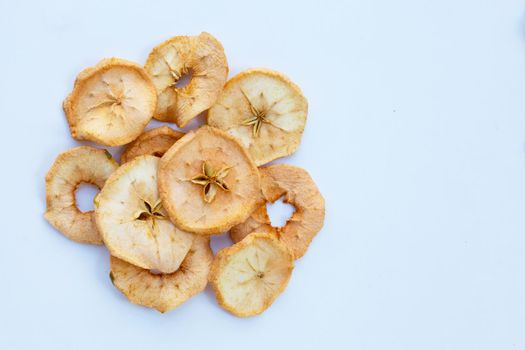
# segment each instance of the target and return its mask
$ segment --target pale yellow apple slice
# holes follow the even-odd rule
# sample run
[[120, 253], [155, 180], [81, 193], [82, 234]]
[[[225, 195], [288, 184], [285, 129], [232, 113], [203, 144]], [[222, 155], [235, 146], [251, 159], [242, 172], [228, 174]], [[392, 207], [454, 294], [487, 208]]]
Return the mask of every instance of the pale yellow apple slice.
[[158, 175], [159, 179], [159, 190], [163, 205], [174, 223], [183, 230], [199, 234], [216, 234], [224, 232], [233, 226], [245, 221], [255, 208], [257, 197], [260, 192], [260, 186], [258, 170], [246, 151], [237, 141], [220, 130], [205, 126], [195, 131], [191, 131], [176, 142], [161, 158]]
[[101, 61], [96, 65], [86, 69], [78, 75], [72, 92], [65, 100], [63, 106], [73, 138], [80, 140], [87, 140], [110, 146], [118, 146], [131, 142], [140, 135], [152, 117], [156, 107], [157, 99], [155, 88], [150, 78], [142, 67], [135, 63], [117, 58], [109, 58]]
[[169, 274], [160, 274], [135, 266], [113, 256], [110, 260], [110, 277], [113, 283], [132, 303], [152, 308], [164, 313], [177, 307], [193, 296], [203, 291], [207, 285], [208, 275], [213, 258], [213, 254], [209, 244], [209, 237], [196, 237], [188, 253], [178, 269], [174, 272]]
[[46, 176], [46, 211], [44, 215], [47, 221], [67, 237], [75, 241], [83, 243], [102, 244], [102, 240], [95, 225], [93, 218], [94, 211], [81, 212], [76, 205], [75, 192], [80, 184], [87, 183], [102, 188], [106, 180], [118, 167], [118, 163], [113, 159], [108, 151], [86, 146], [80, 146], [59, 154]]
[[[259, 168], [261, 176], [262, 199], [259, 200], [259, 206], [245, 222], [232, 228], [230, 234], [233, 241], [238, 242], [252, 232], [273, 232], [278, 238], [283, 243], [290, 249], [296, 259], [304, 255], [313, 239], [323, 226], [325, 214], [325, 204], [324, 199], [313, 180], [307, 171], [299, 167], [283, 164], [278, 164]], [[295, 207], [294, 213], [283, 227], [272, 227], [266, 208], [266, 203], [272, 203], [284, 196], [284, 203], [289, 203]]]
[[159, 158], [148, 155], [138, 157], [123, 165], [111, 175], [95, 200], [95, 215], [97, 226], [106, 246], [112, 255], [144, 269], [158, 270], [163, 273], [171, 273], [177, 270], [190, 249], [195, 236], [176, 227], [169, 219], [161, 203], [157, 187], [157, 171]]
[[208, 124], [221, 129], [237, 139], [249, 152], [254, 161], [258, 166], [269, 162], [275, 159], [289, 155], [295, 152], [299, 146], [306, 122], [308, 106], [307, 101], [298, 86], [280, 73], [266, 69], [250, 69], [235, 76], [227, 82], [217, 101], [209, 110], [207, 120]]
[[[204, 32], [197, 36], [176, 36], [163, 42], [152, 50], [145, 65], [146, 70], [153, 79], [159, 98], [154, 118], [163, 121], [175, 122], [179, 127], [183, 127], [193, 118], [210, 107], [216, 100], [226, 81], [228, 73], [228, 65], [221, 43], [211, 35]], [[186, 85], [182, 84], [185, 80]]]
[[290, 278], [294, 265], [293, 256], [286, 247], [273, 236], [263, 233], [254, 233], [232, 246], [221, 250], [216, 256], [210, 272], [210, 281], [220, 305], [234, 315], [244, 317], [256, 315], [267, 309], [285, 288]]

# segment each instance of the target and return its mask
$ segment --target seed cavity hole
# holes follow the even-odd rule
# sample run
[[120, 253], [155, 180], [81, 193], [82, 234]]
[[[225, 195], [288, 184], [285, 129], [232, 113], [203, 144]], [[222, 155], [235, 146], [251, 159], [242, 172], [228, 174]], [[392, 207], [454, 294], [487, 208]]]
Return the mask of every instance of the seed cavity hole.
[[177, 81], [174, 86], [177, 88], [183, 88], [190, 84], [192, 77], [193, 79], [193, 72], [190, 70], [186, 71], [188, 72], [183, 73], [179, 79]]
[[98, 194], [99, 190], [97, 186], [91, 184], [85, 183], [81, 183], [77, 188], [75, 194], [77, 208], [82, 212], [86, 212], [94, 210], [94, 197]]
[[292, 205], [284, 202], [284, 196], [277, 200], [273, 203], [268, 203], [266, 204], [268, 215], [270, 219], [271, 225], [274, 227], [281, 227], [285, 226], [287, 222], [295, 212], [295, 207]]
[[212, 235], [210, 244], [213, 252], [215, 254], [219, 251], [232, 245], [233, 243], [230, 238], [229, 234], [225, 233], [225, 234], [216, 235]]

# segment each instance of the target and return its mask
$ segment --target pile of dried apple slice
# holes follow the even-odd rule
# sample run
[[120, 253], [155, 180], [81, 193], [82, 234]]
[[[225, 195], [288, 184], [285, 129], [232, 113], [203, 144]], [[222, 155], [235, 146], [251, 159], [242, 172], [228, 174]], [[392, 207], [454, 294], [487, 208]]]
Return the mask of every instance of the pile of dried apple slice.
[[[110, 277], [112, 282], [131, 302], [165, 312], [175, 308], [202, 291], [210, 283], [221, 307], [240, 317], [257, 315], [267, 309], [285, 288], [291, 276], [295, 260], [303, 256], [324, 222], [324, 199], [307, 171], [296, 166], [281, 164], [263, 166], [271, 161], [294, 153], [298, 148], [306, 123], [308, 104], [299, 87], [282, 74], [268, 69], [249, 69], [228, 80], [228, 63], [221, 43], [207, 32], [196, 36], [176, 36], [153, 48], [144, 66], [118, 58], [105, 59], [79, 73], [72, 90], [63, 105], [72, 137], [108, 146], [124, 146], [120, 165], [107, 150], [88, 146], [81, 146], [65, 151], [58, 156], [46, 176], [46, 220], [68, 238], [81, 243], [104, 244], [110, 253]], [[273, 227], [265, 206], [280, 199], [295, 206], [295, 212], [283, 227]], [[75, 192], [82, 183], [93, 184], [101, 190], [94, 199], [94, 211], [82, 212], [77, 206]], [[204, 111], [207, 115], [207, 124], [185, 133], [165, 125], [144, 131], [151, 119], [175, 123], [180, 129]], [[210, 247], [210, 236], [227, 232], [235, 243], [214, 255]]]

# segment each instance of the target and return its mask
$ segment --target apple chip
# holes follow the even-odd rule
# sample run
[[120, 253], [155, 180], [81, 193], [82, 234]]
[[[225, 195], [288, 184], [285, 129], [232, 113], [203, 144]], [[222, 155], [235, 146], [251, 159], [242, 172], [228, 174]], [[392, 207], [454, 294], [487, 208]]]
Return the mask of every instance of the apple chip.
[[219, 304], [228, 311], [237, 316], [244, 317], [260, 314], [270, 306], [279, 294], [283, 292], [289, 280], [294, 266], [293, 257], [287, 248], [273, 236], [263, 233], [252, 233], [243, 240], [230, 247], [221, 250], [214, 259], [210, 273], [210, 281], [216, 295]]
[[136, 63], [116, 58], [109, 58], [101, 61], [93, 67], [87, 68], [78, 75], [72, 92], [65, 100], [63, 106], [73, 138], [80, 140], [87, 140], [110, 146], [119, 146], [130, 142], [139, 136], [152, 117], [156, 107], [157, 99], [155, 88], [151, 80], [143, 68]]
[[95, 205], [95, 216], [97, 226], [106, 246], [112, 255], [144, 269], [153, 269], [165, 273], [171, 273], [177, 270], [190, 248], [195, 236], [179, 229], [170, 222], [160, 200], [157, 187], [157, 171], [159, 158], [148, 155], [138, 157], [123, 165], [111, 175], [96, 198]]
[[82, 146], [71, 149], [59, 154], [46, 176], [46, 203], [47, 207], [44, 216], [48, 222], [67, 237], [75, 241], [82, 243], [102, 244], [102, 240], [93, 221], [94, 211], [81, 212], [76, 205], [75, 193], [80, 183], [89, 183], [102, 188], [106, 180], [119, 166], [108, 151], [86, 146]]
[[208, 275], [213, 258], [213, 254], [209, 244], [209, 238], [200, 236], [194, 239], [191, 248], [179, 267], [175, 272], [168, 274], [157, 274], [133, 265], [113, 256], [110, 259], [110, 277], [113, 283], [132, 303], [156, 309], [163, 313], [172, 310], [186, 301], [193, 296], [204, 290], [207, 284]]
[[138, 156], [145, 155], [152, 155], [158, 157], [162, 157], [167, 150], [179, 139], [185, 134], [174, 130], [167, 126], [162, 126], [157, 128], [149, 130], [140, 135], [138, 138], [128, 145], [126, 147], [121, 157], [121, 162], [125, 163]]
[[190, 232], [201, 234], [217, 234], [226, 231], [233, 226], [245, 221], [255, 208], [257, 196], [260, 191], [260, 182], [258, 170], [244, 148], [234, 139], [222, 131], [205, 126], [197, 130], [188, 133], [174, 144], [161, 159], [159, 167], [159, 190], [162, 202], [172, 221], [180, 228]]
[[[276, 234], [279, 240], [287, 246], [293, 254], [295, 259], [302, 257], [315, 236], [321, 229], [324, 223], [325, 209], [324, 199], [307, 171], [301, 168], [284, 164], [278, 164], [260, 168], [262, 193], [265, 200], [259, 200], [259, 206], [245, 222], [232, 228], [230, 234], [233, 241], [238, 242], [252, 232], [272, 232]], [[266, 203], [272, 203], [284, 195], [284, 201], [294, 206], [296, 210], [284, 227], [272, 227], [266, 208]]]
[[153, 49], [149, 56], [145, 65], [146, 70], [152, 78], [159, 98], [154, 118], [162, 121], [175, 122], [179, 127], [183, 127], [193, 118], [210, 107], [216, 100], [227, 79], [228, 67], [226, 57], [221, 43], [211, 35], [204, 32], [197, 36], [176, 36], [162, 43]]
[[295, 152], [300, 143], [307, 117], [308, 104], [299, 87], [282, 74], [277, 72], [265, 69], [250, 69], [235, 76], [227, 82], [216, 103], [209, 109], [207, 121], [209, 125], [222, 129], [237, 139], [243, 146], [247, 148], [254, 161], [258, 166], [269, 162], [275, 159], [289, 155]]
[[[267, 212], [266, 201], [263, 197], [262, 200], [258, 202], [257, 208], [249, 217], [246, 221], [231, 228], [229, 233], [231, 238], [234, 243], [241, 241], [245, 237], [252, 232], [263, 232], [267, 233], [276, 234], [278, 228], [272, 226], [271, 221]], [[261, 176], [262, 179], [262, 173]]]

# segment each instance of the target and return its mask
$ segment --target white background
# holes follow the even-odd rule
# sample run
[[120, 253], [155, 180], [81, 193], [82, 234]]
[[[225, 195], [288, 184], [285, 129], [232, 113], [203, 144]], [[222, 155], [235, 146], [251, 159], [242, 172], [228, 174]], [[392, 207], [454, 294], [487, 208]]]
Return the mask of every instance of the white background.
[[[256, 2], [140, 1], [52, 1], [0, 1], [0, 86], [2, 215], [0, 258], [3, 279], [0, 283], [0, 349], [190, 349], [206, 347], [234, 349], [525, 349], [525, 0], [353, 0], [345, 2], [264, 0]], [[78, 144], [71, 138], [60, 106], [79, 71], [105, 57], [116, 56], [143, 63], [152, 47], [173, 35], [194, 34], [207, 30], [224, 43], [232, 76], [248, 67], [264, 66], [284, 72], [302, 88], [310, 103], [309, 119], [299, 152], [281, 161], [302, 166], [310, 172], [326, 198], [326, 223], [304, 258], [299, 260], [288, 288], [264, 314], [250, 319], [235, 318], [218, 307], [210, 289], [167, 314], [132, 305], [113, 288], [108, 277], [108, 255], [104, 248], [77, 244], [59, 234], [41, 217], [45, 209], [44, 176], [58, 152]], [[213, 247], [228, 245], [227, 238], [218, 238]]]

